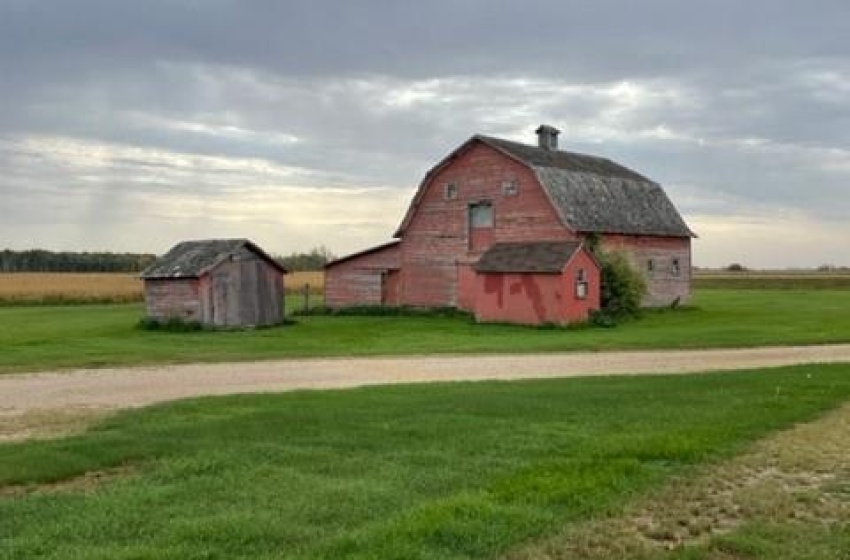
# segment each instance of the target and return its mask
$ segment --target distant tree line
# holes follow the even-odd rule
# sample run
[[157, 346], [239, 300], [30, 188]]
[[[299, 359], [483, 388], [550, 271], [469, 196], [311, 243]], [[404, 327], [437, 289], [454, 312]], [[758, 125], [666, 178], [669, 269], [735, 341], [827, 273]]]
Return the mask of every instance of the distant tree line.
[[313, 271], [322, 270], [326, 264], [336, 258], [324, 245], [305, 252], [298, 253], [294, 252], [288, 255], [275, 257], [278, 262], [288, 270], [292, 272], [299, 271]]
[[17, 251], [7, 249], [0, 252], [0, 272], [139, 272], [150, 264], [156, 259], [156, 255], [148, 254], [99, 252], [56, 252], [38, 249]]

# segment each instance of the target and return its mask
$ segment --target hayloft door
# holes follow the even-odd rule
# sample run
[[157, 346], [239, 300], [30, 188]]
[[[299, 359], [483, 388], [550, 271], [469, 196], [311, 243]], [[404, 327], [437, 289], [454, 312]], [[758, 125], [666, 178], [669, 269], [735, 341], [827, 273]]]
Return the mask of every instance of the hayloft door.
[[484, 251], [489, 248], [493, 240], [494, 216], [493, 205], [489, 202], [479, 202], [469, 206], [469, 215], [468, 219], [469, 229], [468, 236], [469, 246], [469, 250], [475, 252]]

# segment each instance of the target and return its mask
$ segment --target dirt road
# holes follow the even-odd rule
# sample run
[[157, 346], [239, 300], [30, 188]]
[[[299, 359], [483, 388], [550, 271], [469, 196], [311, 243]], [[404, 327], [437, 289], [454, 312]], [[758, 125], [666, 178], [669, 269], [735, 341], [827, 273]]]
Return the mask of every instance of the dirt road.
[[839, 345], [740, 349], [507, 355], [314, 359], [237, 363], [200, 364], [9, 375], [0, 376], [0, 418], [37, 411], [76, 408], [110, 409], [141, 406], [157, 402], [195, 396], [302, 389], [341, 388], [376, 384], [495, 379], [516, 379], [616, 374], [654, 374], [736, 369], [818, 362], [850, 362], [850, 344]]

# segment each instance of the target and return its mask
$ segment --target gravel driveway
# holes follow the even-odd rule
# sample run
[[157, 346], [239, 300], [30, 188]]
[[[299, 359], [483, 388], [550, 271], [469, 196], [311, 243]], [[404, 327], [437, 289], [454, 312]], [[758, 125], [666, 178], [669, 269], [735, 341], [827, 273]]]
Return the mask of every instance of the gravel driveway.
[[378, 384], [468, 380], [541, 378], [615, 374], [655, 374], [737, 369], [819, 362], [850, 362], [850, 344], [836, 345], [739, 349], [502, 355], [312, 359], [235, 363], [198, 364], [5, 375], [0, 377], [0, 418], [40, 411], [74, 408], [112, 409], [141, 406], [157, 402], [202, 395], [352, 387]]

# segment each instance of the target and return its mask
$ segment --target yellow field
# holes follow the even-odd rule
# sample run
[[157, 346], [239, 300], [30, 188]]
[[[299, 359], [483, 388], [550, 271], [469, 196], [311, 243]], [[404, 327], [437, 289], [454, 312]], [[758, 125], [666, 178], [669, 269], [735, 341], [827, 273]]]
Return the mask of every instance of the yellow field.
[[324, 271], [302, 271], [300, 272], [291, 272], [285, 276], [285, 282], [286, 292], [293, 293], [301, 292], [306, 284], [309, 284], [311, 293], [324, 293]]
[[[118, 302], [141, 301], [143, 297], [143, 284], [136, 274], [126, 273], [0, 273], [0, 302], [32, 302], [93, 301]], [[284, 279], [287, 292], [301, 293], [305, 284], [309, 284], [311, 293], [322, 293], [324, 288], [324, 273], [319, 271], [289, 273]]]
[[142, 299], [142, 283], [134, 274], [124, 273], [0, 273], [0, 301], [116, 301], [138, 301]]

